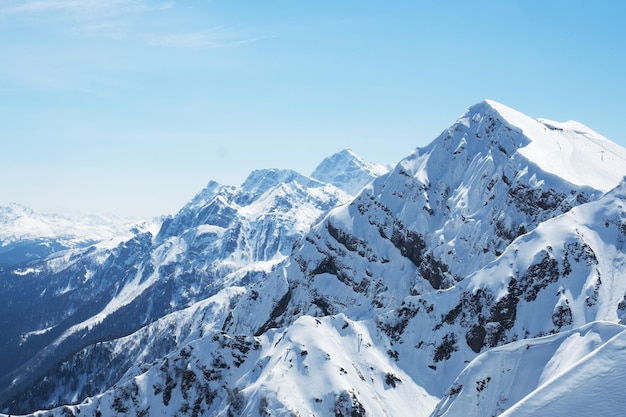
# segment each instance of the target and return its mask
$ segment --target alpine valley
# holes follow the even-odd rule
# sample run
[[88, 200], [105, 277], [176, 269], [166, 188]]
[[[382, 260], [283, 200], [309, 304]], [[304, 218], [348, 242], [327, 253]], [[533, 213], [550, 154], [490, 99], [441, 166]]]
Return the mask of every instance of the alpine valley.
[[157, 416], [555, 416], [624, 415], [626, 394], [626, 150], [577, 122], [559, 122], [531, 118], [493, 100], [475, 104], [428, 146], [418, 148], [392, 168], [370, 163], [346, 149], [324, 160], [309, 177], [290, 170], [266, 169], [255, 171], [238, 187], [210, 183], [175, 215], [139, 224], [43, 216], [17, 205], [0, 208], [0, 293], [4, 302], [0, 308], [0, 409], [3, 413], [62, 417]]

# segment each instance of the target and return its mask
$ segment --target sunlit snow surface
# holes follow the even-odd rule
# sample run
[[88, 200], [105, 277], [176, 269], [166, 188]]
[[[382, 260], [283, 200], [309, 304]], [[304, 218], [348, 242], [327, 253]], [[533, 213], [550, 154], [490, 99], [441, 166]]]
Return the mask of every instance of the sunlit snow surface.
[[593, 322], [580, 328], [545, 337], [520, 341], [491, 350], [479, 356], [463, 371], [451, 387], [447, 397], [433, 412], [433, 416], [449, 417], [456, 416], [478, 417], [495, 415], [510, 416], [611, 416], [622, 415], [626, 404], [624, 393], [626, 373], [626, 327], [608, 322]]
[[556, 175], [576, 185], [587, 185], [602, 191], [608, 191], [617, 185], [626, 165], [626, 150], [580, 123], [573, 121], [561, 123], [543, 119], [534, 120], [527, 116], [509, 107], [493, 101], [485, 101], [496, 111], [513, 126], [521, 127], [523, 133], [531, 142], [518, 151], [545, 171]]

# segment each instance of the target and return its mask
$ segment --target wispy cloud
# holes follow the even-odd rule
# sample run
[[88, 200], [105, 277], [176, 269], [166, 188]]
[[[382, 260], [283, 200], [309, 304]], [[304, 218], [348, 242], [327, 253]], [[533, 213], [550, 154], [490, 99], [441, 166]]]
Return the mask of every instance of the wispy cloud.
[[151, 45], [156, 46], [190, 48], [223, 48], [236, 47], [268, 38], [266, 36], [252, 37], [247, 37], [243, 36], [235, 29], [222, 26], [218, 26], [211, 29], [193, 32], [170, 34], [151, 34], [144, 36], [145, 41]]
[[111, 13], [127, 13], [132, 12], [136, 13], [172, 7], [172, 2], [148, 2], [144, 0], [109, 0], [105, 1], [99, 0], [27, 0], [23, 1], [15, 0], [8, 0], [0, 2], [0, 12], [4, 14], [43, 13], [57, 11], [62, 11], [71, 13], [90, 14]]
[[232, 27], [217, 26], [207, 29], [177, 31], [163, 24], [163, 30], [157, 32], [147, 29], [140, 19], [142, 15], [165, 9], [174, 9], [174, 1], [124, 0], [0, 0], [0, 15], [22, 15], [47, 17], [51, 15], [69, 21], [66, 30], [89, 36], [99, 36], [117, 40], [134, 40], [154, 46], [177, 48], [227, 48], [240, 46], [268, 38], [268, 36], [249, 36]]
[[69, 31], [87, 36], [100, 36], [120, 40], [129, 38], [133, 30], [133, 22], [142, 15], [155, 11], [172, 8], [174, 3], [167, 1], [126, 0], [0, 0], [0, 16], [22, 16], [30, 18], [53, 20], [61, 30]]

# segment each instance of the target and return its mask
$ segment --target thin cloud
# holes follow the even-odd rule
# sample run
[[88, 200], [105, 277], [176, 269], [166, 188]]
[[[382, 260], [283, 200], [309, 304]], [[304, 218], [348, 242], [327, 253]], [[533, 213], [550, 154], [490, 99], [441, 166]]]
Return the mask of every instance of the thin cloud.
[[109, 13], [127, 13], [132, 12], [137, 13], [173, 7], [171, 2], [162, 2], [155, 4], [151, 4], [143, 0], [110, 0], [106, 1], [96, 0], [27, 0], [25, 1], [5, 1], [0, 3], [0, 12], [6, 14], [32, 14], [58, 11], [76, 14]]
[[240, 46], [261, 40], [268, 37], [241, 37], [234, 30], [220, 26], [208, 30], [184, 33], [162, 35], [164, 34], [151, 34], [144, 37], [145, 41], [151, 45], [156, 46], [186, 48], [227, 48]]
[[71, 22], [67, 29], [75, 33], [90, 36], [105, 37], [116, 40], [135, 40], [154, 46], [177, 48], [230, 48], [244, 45], [268, 38], [268, 36], [245, 36], [239, 31], [230, 27], [218, 26], [205, 30], [176, 33], [147, 33], [136, 27], [134, 18], [129, 17], [174, 7], [174, 3], [170, 1], [126, 0], [20, 0], [0, 0], [0, 15], [23, 15], [44, 16], [52, 13]]
[[90, 3], [90, 2], [81, 3], [80, 1], [72, 0], [67, 0], [63, 1], [59, 0], [39, 0], [35, 1], [29, 1], [15, 2], [7, 1], [0, 5], [2, 12], [6, 14], [34, 13], [38, 13], [59, 10], [67, 10], [81, 8]]

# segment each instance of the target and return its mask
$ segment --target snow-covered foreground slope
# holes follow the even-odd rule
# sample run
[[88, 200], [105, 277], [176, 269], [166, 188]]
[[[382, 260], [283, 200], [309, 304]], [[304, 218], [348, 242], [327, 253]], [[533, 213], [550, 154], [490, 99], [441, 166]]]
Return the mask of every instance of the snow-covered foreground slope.
[[[548, 417], [553, 417], [565, 415], [576, 417], [582, 417], [591, 415], [606, 416], [613, 416], [622, 415], [626, 407], [626, 399], [624, 395], [626, 372], [626, 360], [624, 353], [626, 349], [626, 332], [622, 331], [563, 372], [539, 387], [518, 403], [502, 414], [503, 417], [540, 415]], [[563, 358], [559, 357], [558, 352], [555, 356], [557, 360]]]
[[479, 356], [468, 365], [450, 388], [446, 396], [433, 413], [433, 417], [472, 416], [478, 417], [495, 415], [510, 416], [587, 416], [592, 415], [605, 416], [622, 415], [626, 404], [624, 393], [626, 373], [626, 326], [604, 322], [593, 322], [580, 328], [535, 339], [530, 339], [514, 342], [491, 350]]
[[[143, 326], [101, 343], [89, 343], [54, 370], [63, 383], [40, 380], [29, 393], [52, 385], [58, 395], [42, 397], [53, 403], [75, 403], [39, 415], [112, 416], [122, 414], [155, 415], [333, 415], [337, 416], [461, 414], [490, 415], [504, 412], [531, 415], [541, 406], [550, 411], [549, 399], [565, 389], [584, 390], [577, 382], [584, 376], [594, 383], [593, 393], [601, 392], [602, 375], [590, 372], [609, 368], [626, 359], [620, 347], [626, 315], [626, 151], [578, 124], [534, 120], [498, 103], [486, 101], [473, 106], [428, 146], [415, 151], [389, 172], [362, 186], [358, 196], [344, 200], [320, 191], [338, 189], [289, 171], [256, 171], [240, 189], [212, 183], [173, 218], [166, 220], [158, 235], [147, 240], [147, 258], [128, 258], [128, 273], [107, 303], [81, 323], [81, 337], [88, 337], [98, 311], [104, 321], [145, 315], [165, 287], [167, 307]], [[293, 211], [293, 196], [304, 196], [304, 201], [326, 201], [329, 211]], [[108, 360], [115, 376], [102, 377], [100, 356]], [[123, 306], [126, 299], [136, 300], [133, 309], [118, 308], [115, 316], [106, 306]], [[203, 278], [208, 271], [221, 271], [221, 280]], [[295, 230], [293, 241], [272, 243]], [[89, 381], [99, 381], [83, 403]], [[587, 154], [584, 175], [576, 164]], [[606, 389], [607, 402], [618, 391]], [[619, 375], [611, 374], [607, 379], [618, 384]], [[316, 223], [309, 230], [302, 219]]]
[[[323, 318], [301, 317], [287, 329], [270, 331], [260, 337], [232, 336], [206, 325], [200, 326], [201, 337], [194, 340], [191, 334], [178, 349], [151, 365], [140, 365], [131, 370], [117, 387], [78, 405], [56, 409], [51, 413], [41, 411], [40, 415], [97, 415], [100, 410], [103, 416], [120, 414], [133, 415], [179, 414], [204, 415], [362, 415], [404, 415], [427, 416], [438, 401], [418, 386], [386, 355], [375, 348], [367, 326], [340, 315]], [[202, 303], [208, 305], [216, 303], [211, 300]], [[193, 316], [199, 317], [195, 309]]]

